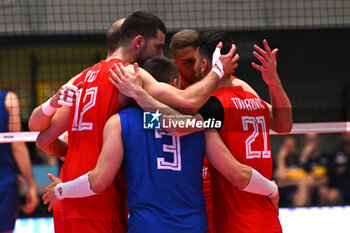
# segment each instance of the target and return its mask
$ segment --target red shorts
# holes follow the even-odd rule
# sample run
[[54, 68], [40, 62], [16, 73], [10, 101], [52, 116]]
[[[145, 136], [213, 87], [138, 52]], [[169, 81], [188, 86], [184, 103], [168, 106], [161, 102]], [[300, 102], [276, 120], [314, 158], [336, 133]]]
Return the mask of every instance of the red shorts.
[[203, 180], [203, 193], [205, 198], [206, 204], [206, 212], [208, 219], [208, 226], [209, 224], [207, 231], [205, 232], [210, 233], [211, 233], [212, 225], [212, 201], [210, 185], [210, 180]]
[[53, 209], [53, 213], [54, 231], [56, 233], [64, 233], [64, 229], [62, 213], [61, 206], [61, 202], [59, 202], [55, 204]]
[[208, 161], [204, 161], [203, 169], [202, 173], [203, 183], [203, 193], [206, 203], [206, 212], [208, 219], [208, 225], [209, 225], [207, 230], [206, 233], [211, 233], [212, 231], [212, 199], [211, 190], [210, 175], [209, 170], [207, 166]]
[[123, 230], [121, 231], [122, 228], [120, 223], [115, 221], [105, 220], [80, 219], [68, 219], [64, 220], [64, 233], [123, 233], [127, 232]]

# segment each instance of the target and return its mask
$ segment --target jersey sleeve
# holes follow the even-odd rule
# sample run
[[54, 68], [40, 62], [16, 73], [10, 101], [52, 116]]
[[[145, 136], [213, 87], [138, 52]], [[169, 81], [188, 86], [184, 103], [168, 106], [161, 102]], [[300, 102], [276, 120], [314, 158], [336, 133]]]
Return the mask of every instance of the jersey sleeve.
[[[224, 121], [224, 111], [223, 107], [221, 103], [216, 97], [212, 96], [211, 96], [207, 102], [199, 109], [198, 113], [200, 113], [204, 120], [205, 121], [209, 119], [210, 118], [214, 118], [219, 121], [221, 121], [221, 126], [223, 125]], [[221, 128], [217, 130], [219, 131]]]
[[121, 125], [121, 131], [123, 142], [124, 145], [129, 140], [127, 139], [133, 138], [133, 133], [136, 131], [131, 129], [136, 128], [142, 128], [142, 112], [143, 112], [141, 108], [134, 106], [136, 107], [131, 107], [120, 111], [119, 114]]
[[123, 141], [123, 143], [125, 142], [128, 137], [129, 127], [130, 123], [128, 118], [128, 114], [131, 118], [131, 116], [128, 112], [130, 111], [127, 109], [123, 109], [118, 113], [120, 118], [121, 128], [121, 133]]

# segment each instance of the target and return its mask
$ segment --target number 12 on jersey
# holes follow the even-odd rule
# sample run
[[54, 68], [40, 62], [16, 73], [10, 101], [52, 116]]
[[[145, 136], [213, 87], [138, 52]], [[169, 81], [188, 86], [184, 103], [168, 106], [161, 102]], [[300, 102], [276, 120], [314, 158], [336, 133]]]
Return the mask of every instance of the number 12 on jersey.
[[[83, 119], [84, 114], [90, 109], [95, 106], [96, 102], [98, 87], [94, 87], [87, 89], [84, 96], [83, 95], [83, 99], [81, 102], [81, 95], [82, 91], [81, 89], [77, 91], [76, 105], [75, 106], [74, 117], [72, 127], [72, 131], [76, 131], [91, 130], [93, 129], [93, 122], [84, 122]], [[81, 103], [82, 107], [82, 109], [80, 113], [79, 111], [79, 107]]]
[[[246, 154], [246, 159], [261, 158], [270, 158], [271, 156], [271, 152], [268, 148], [268, 135], [264, 116], [259, 116], [255, 117], [249, 116], [243, 116], [241, 117], [242, 121], [243, 129], [245, 131], [251, 131], [248, 126], [252, 125], [253, 127], [253, 131], [251, 135], [245, 140]], [[261, 133], [263, 138], [263, 150], [254, 150], [252, 149], [252, 145], [254, 142], [258, 144], [257, 139], [259, 135], [259, 130]], [[261, 131], [260, 130], [261, 127]]]

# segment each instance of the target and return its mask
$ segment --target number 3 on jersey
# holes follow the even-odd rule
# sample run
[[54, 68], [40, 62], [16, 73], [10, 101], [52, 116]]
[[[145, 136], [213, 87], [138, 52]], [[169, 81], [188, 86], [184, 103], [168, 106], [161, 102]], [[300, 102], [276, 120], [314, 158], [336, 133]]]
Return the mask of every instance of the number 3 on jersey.
[[[81, 94], [82, 90], [81, 89], [77, 91], [77, 95], [75, 107], [74, 117], [72, 127], [72, 131], [92, 130], [93, 126], [93, 122], [83, 122], [83, 118], [85, 113], [90, 109], [95, 106], [96, 102], [97, 93], [98, 87], [93, 87], [88, 89], [87, 88], [82, 102], [80, 102], [81, 98]], [[79, 108], [80, 104], [83, 106], [81, 112], [79, 112]]]
[[164, 157], [158, 157], [157, 160], [157, 169], [163, 169], [177, 171], [181, 171], [181, 157], [180, 142], [180, 138], [169, 133], [167, 133], [163, 131], [155, 130], [155, 138], [170, 137], [171, 137], [171, 140], [172, 144], [163, 144], [163, 152], [165, 153], [169, 153], [173, 154], [173, 162], [171, 162], [165, 161]]
[[[244, 131], [252, 131], [250, 130], [249, 129], [249, 125], [253, 125], [253, 131], [251, 135], [247, 138], [245, 142], [246, 152], [246, 159], [261, 158], [270, 158], [271, 156], [271, 152], [268, 148], [268, 144], [267, 139], [268, 136], [264, 116], [253, 117], [249, 116], [241, 116], [243, 128]], [[257, 141], [256, 140], [259, 135], [259, 131], [262, 132], [263, 141], [264, 149], [263, 151], [256, 150], [252, 150], [252, 144]], [[259, 126], [261, 126], [261, 131], [259, 130]]]

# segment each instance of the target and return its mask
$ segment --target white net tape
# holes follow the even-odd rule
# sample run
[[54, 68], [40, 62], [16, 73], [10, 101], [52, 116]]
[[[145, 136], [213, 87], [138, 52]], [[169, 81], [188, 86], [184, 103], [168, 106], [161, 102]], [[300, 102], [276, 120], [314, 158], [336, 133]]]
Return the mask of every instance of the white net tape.
[[[333, 133], [350, 132], [350, 122], [324, 122], [322, 123], [297, 123], [293, 124], [293, 128], [290, 134], [296, 134], [317, 133]], [[6, 132], [4, 133], [0, 133], [0, 143], [25, 142], [35, 142], [39, 132]], [[270, 131], [270, 135], [276, 135], [277, 133], [271, 130]], [[63, 133], [59, 138], [63, 138]]]
[[[35, 142], [39, 132], [6, 132], [4, 133], [0, 133], [0, 143], [4, 143], [21, 142]], [[62, 139], [66, 133], [65, 131], [59, 138]]]
[[[316, 133], [337, 133], [346, 132], [350, 131], [350, 122], [323, 122], [321, 123], [297, 123], [293, 124], [293, 128], [290, 134], [297, 134]], [[271, 130], [270, 129], [270, 134], [272, 135], [276, 135], [277, 133]]]

